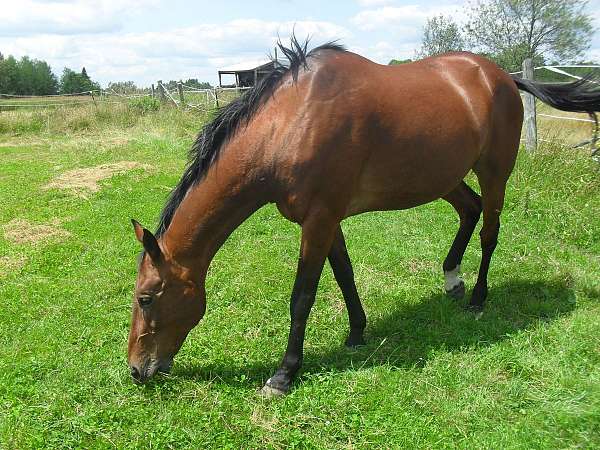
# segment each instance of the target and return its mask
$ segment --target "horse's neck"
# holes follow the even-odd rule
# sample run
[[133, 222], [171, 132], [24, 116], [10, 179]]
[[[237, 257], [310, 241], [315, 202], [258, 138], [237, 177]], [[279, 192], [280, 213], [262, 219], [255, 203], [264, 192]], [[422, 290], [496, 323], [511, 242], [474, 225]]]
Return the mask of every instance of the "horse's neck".
[[209, 170], [204, 179], [192, 187], [178, 208], [167, 231], [161, 240], [172, 258], [181, 264], [198, 270], [198, 276], [203, 279], [213, 257], [232, 232], [254, 212], [268, 202], [264, 185], [264, 177], [260, 176], [252, 169], [241, 167], [239, 159], [230, 158], [225, 153]]

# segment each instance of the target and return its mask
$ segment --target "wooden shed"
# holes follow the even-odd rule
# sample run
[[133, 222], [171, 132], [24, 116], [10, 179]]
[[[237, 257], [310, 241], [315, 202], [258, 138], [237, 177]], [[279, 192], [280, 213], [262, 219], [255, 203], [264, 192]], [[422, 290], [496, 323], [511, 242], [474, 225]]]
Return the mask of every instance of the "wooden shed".
[[[259, 80], [274, 69], [274, 67], [280, 63], [276, 60], [265, 59], [260, 61], [253, 61], [241, 63], [224, 68], [218, 71], [220, 87], [250, 87], [256, 85]], [[235, 84], [223, 85], [222, 75], [235, 75]]]

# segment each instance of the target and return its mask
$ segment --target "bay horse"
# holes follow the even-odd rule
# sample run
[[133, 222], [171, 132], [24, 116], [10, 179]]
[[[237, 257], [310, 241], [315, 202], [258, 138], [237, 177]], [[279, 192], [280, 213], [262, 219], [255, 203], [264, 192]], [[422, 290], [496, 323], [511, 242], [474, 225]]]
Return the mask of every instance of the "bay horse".
[[[287, 347], [279, 368], [261, 390], [267, 396], [287, 393], [302, 362], [305, 329], [325, 260], [329, 261], [347, 307], [350, 328], [347, 346], [362, 345], [366, 319], [360, 300], [340, 223], [344, 218], [369, 211], [407, 209], [442, 198], [453, 206], [460, 219], [459, 229], [443, 264], [446, 292], [454, 298], [463, 298], [466, 289], [460, 275], [461, 259], [482, 212], [483, 220], [480, 236], [482, 255], [478, 276], [469, 303], [470, 309], [481, 310], [488, 292], [487, 278], [490, 261], [497, 242], [506, 184], [514, 165], [519, 145], [524, 111], [518, 89], [528, 92], [556, 108], [571, 111], [599, 111], [600, 93], [590, 79], [567, 84], [543, 84], [512, 77], [488, 59], [469, 53], [450, 53], [399, 66], [382, 66], [329, 42], [310, 51], [293, 37], [289, 48], [279, 44], [290, 65], [279, 65], [252, 89], [220, 110], [215, 119], [204, 126], [191, 149], [189, 165], [166, 203], [155, 235], [132, 220], [136, 237], [143, 247], [135, 288], [128, 348], [128, 361], [134, 382], [144, 382], [158, 371], [168, 371], [187, 335], [203, 316], [206, 308], [205, 281], [210, 262], [229, 235], [258, 208], [274, 202], [283, 216], [301, 226], [301, 240], [298, 265], [290, 303], [291, 323]], [[472, 169], [481, 187], [481, 197], [462, 180]]]

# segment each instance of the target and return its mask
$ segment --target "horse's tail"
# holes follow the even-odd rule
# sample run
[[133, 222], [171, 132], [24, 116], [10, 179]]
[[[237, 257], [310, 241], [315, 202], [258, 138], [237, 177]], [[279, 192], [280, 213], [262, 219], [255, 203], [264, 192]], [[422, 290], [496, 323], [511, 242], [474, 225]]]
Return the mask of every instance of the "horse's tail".
[[570, 83], [544, 83], [528, 80], [512, 75], [512, 77], [519, 89], [527, 92], [533, 95], [542, 101], [559, 110], [575, 112], [600, 112], [600, 77], [588, 76]]

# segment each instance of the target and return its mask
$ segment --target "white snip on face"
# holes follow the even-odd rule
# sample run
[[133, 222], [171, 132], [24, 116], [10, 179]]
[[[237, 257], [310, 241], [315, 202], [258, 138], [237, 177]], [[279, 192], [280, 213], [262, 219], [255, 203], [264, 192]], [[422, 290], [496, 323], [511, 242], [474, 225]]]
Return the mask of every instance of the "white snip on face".
[[456, 268], [450, 271], [444, 271], [445, 281], [445, 290], [450, 291], [463, 282], [462, 278], [459, 276], [460, 270], [460, 263]]

